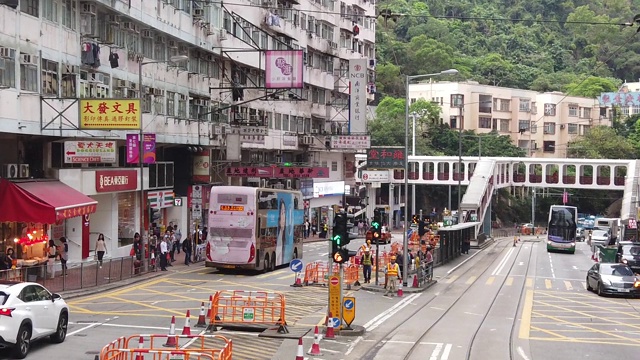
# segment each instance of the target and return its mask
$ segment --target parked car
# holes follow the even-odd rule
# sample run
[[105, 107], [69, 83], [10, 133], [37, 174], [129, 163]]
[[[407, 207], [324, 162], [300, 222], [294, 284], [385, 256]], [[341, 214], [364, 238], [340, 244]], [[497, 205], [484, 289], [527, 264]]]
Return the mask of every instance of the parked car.
[[61, 343], [66, 339], [69, 314], [69, 309], [66, 303], [59, 294], [52, 293], [38, 283], [24, 282], [0, 282], [0, 348], [13, 348], [13, 358], [23, 359], [27, 356], [33, 340], [49, 337], [53, 343]]
[[621, 241], [618, 245], [618, 258], [619, 262], [625, 264], [631, 268], [635, 273], [640, 273], [640, 243], [636, 243], [628, 241]]
[[632, 270], [626, 264], [612, 263], [597, 263], [588, 271], [586, 279], [586, 286], [588, 291], [596, 291], [599, 296], [607, 294], [628, 295], [637, 297], [640, 296], [640, 282]]

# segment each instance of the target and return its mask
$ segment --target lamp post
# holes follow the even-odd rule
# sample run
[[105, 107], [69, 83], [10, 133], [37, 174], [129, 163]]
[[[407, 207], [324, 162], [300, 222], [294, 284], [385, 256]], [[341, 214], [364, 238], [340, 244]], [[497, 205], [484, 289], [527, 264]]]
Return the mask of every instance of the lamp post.
[[405, 198], [404, 217], [403, 240], [403, 267], [402, 271], [403, 279], [403, 285], [406, 284], [408, 266], [407, 262], [408, 250], [408, 243], [407, 232], [409, 228], [408, 200], [409, 188], [408, 176], [409, 168], [408, 154], [409, 142], [409, 104], [410, 100], [409, 91], [409, 87], [410, 81], [415, 79], [432, 77], [440, 75], [453, 75], [459, 72], [457, 69], [449, 69], [437, 73], [417, 75], [412, 76], [407, 74], [405, 77], [405, 147], [404, 152], [405, 156], [404, 163], [404, 190]]
[[459, 130], [458, 153], [458, 167], [457, 171], [458, 175], [458, 188], [457, 195], [458, 201], [457, 210], [458, 220], [458, 224], [462, 223], [461, 197], [461, 186], [462, 178], [464, 173], [462, 170], [462, 132], [464, 117], [464, 104], [460, 103], [458, 109], [459, 107], [459, 116], [457, 125]]
[[[139, 178], [140, 182], [140, 233], [141, 247], [140, 251], [144, 272], [148, 272], [148, 263], [146, 260], [146, 246], [148, 243], [148, 237], [145, 241], [145, 231], [144, 216], [145, 212], [144, 173], [144, 162], [143, 158], [144, 154], [143, 143], [143, 134], [144, 130], [142, 118], [142, 113], [140, 110], [139, 147], [139, 168], [140, 174]], [[142, 75], [142, 68], [144, 65], [160, 63], [165, 63], [168, 61], [162, 60], [157, 61], [149, 61], [147, 62], [139, 61], [138, 71], [139, 101], [141, 107], [144, 100], [143, 94]], [[177, 63], [188, 60], [188, 56], [184, 55], [171, 56], [168, 62]]]

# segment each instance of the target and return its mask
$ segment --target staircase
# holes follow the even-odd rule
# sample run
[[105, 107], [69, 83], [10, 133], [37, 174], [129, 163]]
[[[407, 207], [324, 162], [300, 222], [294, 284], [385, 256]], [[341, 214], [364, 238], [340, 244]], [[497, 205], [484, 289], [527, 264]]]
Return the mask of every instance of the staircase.
[[636, 218], [636, 209], [639, 204], [638, 191], [638, 180], [640, 177], [640, 160], [637, 160], [630, 163], [625, 182], [625, 186], [621, 210], [621, 219]]
[[491, 225], [491, 220], [489, 208], [491, 204], [491, 200], [493, 193], [493, 175], [496, 162], [490, 159], [482, 159], [477, 163], [469, 184], [461, 201], [459, 210], [477, 214], [478, 221], [482, 222], [481, 226], [477, 228], [477, 232], [481, 232], [490, 233]]

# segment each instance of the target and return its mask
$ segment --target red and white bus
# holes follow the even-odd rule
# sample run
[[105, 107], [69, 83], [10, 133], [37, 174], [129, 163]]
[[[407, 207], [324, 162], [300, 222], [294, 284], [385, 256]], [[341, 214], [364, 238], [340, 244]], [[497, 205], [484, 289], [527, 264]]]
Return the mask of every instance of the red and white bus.
[[209, 231], [206, 247], [206, 266], [217, 268], [237, 268], [270, 271], [281, 265], [287, 264], [293, 259], [302, 257], [303, 249], [303, 229], [304, 215], [302, 194], [297, 191], [239, 186], [216, 186], [211, 190], [208, 220]]

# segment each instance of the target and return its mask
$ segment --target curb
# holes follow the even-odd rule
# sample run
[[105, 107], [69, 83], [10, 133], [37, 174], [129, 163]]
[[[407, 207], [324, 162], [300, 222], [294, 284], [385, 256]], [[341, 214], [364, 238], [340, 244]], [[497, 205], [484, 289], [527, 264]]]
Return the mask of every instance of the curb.
[[[418, 288], [408, 287], [410, 288], [404, 287], [403, 288], [403, 293], [411, 294], [414, 293], [420, 293], [425, 291], [436, 284], [438, 280], [431, 280], [431, 281], [424, 285], [424, 286]], [[360, 288], [362, 289], [360, 290], [366, 290], [374, 292], [378, 292], [382, 293], [387, 291], [384, 287], [376, 286], [364, 286]]]
[[337, 330], [335, 331], [336, 335], [349, 337], [350, 336], [359, 336], [363, 335], [366, 331], [366, 330], [363, 326], [357, 325], [352, 325], [352, 329], [348, 330], [348, 329]]
[[481, 250], [486, 248], [492, 244], [496, 241], [495, 238], [491, 238], [490, 240], [486, 240], [482, 245], [476, 245], [470, 246], [470, 249], [479, 249]]

